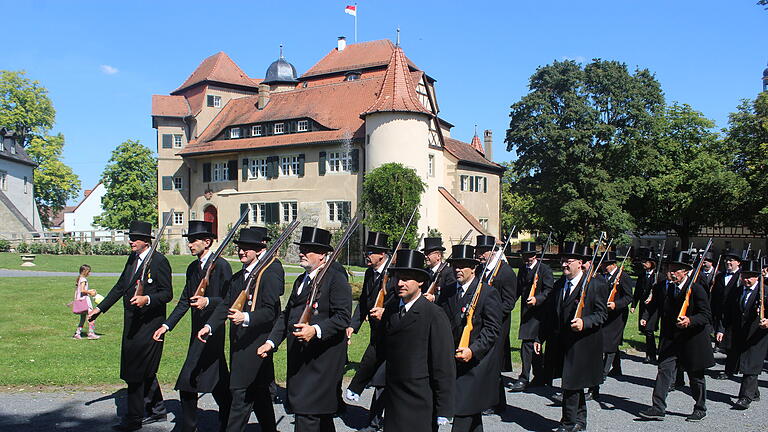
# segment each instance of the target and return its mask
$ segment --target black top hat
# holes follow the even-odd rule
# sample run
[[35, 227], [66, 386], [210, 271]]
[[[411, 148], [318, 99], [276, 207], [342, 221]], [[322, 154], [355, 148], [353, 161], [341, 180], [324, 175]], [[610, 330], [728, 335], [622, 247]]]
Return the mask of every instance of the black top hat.
[[733, 258], [740, 262], [743, 261], [742, 252], [740, 252], [734, 249], [730, 248], [726, 249], [725, 249], [721, 252], [721, 256], [725, 259]]
[[756, 260], [750, 260], [742, 262], [740, 269], [740, 273], [743, 275], [755, 276], [759, 276], [761, 269], [760, 261]]
[[523, 255], [528, 254], [528, 255], [537, 253], [537, 247], [536, 242], [532, 242], [526, 241], [525, 242], [521, 242], [520, 247], [520, 248], [517, 252], [517, 254]]
[[263, 241], [266, 242], [270, 241], [271, 239], [269, 236], [268, 229], [265, 227], [254, 226], [256, 227], [250, 227], [250, 229], [255, 231], [259, 233], [263, 238]]
[[681, 265], [687, 267], [692, 270], [693, 266], [693, 258], [689, 252], [683, 251], [675, 252], [670, 254], [667, 261], [668, 264], [674, 264]]
[[639, 248], [635, 256], [635, 259], [642, 262], [649, 261], [655, 262], [657, 258], [657, 254], [652, 249], [648, 248]]
[[239, 235], [239, 239], [233, 242], [237, 244], [251, 245], [265, 247], [267, 239], [266, 234], [267, 230], [262, 227], [253, 227], [249, 228], [244, 228], [240, 230]]
[[588, 252], [588, 247], [580, 245], [576, 242], [570, 241], [566, 241], [561, 245], [559, 255], [560, 258], [574, 258], [583, 260]]
[[475, 248], [470, 245], [465, 245], [456, 245], [452, 246], [452, 253], [449, 262], [464, 261], [471, 261], [475, 265], [479, 264], [479, 260], [475, 259]]
[[372, 231], [369, 231], [366, 244], [365, 245], [365, 249], [375, 250], [379, 251], [386, 252], [390, 250], [388, 244], [388, 235], [384, 233]]
[[216, 238], [216, 235], [212, 231], [212, 224], [211, 222], [195, 220], [190, 220], [188, 224], [188, 228], [187, 233], [182, 235], [184, 237], [195, 237], [212, 238]]
[[496, 238], [492, 236], [482, 235], [478, 235], [476, 238], [476, 244], [474, 247], [477, 252], [481, 252], [487, 249], [491, 249], [495, 246], [496, 242]]
[[415, 271], [421, 273], [428, 280], [430, 276], [430, 273], [424, 269], [424, 265], [425, 257], [423, 253], [419, 251], [408, 249], [401, 249], [396, 252], [395, 261], [397, 266], [391, 266], [388, 271]]
[[424, 237], [424, 248], [421, 250], [426, 254], [427, 254], [435, 250], [445, 251], [445, 247], [443, 245], [441, 237]]
[[614, 251], [609, 251], [611, 250], [604, 252], [603, 257], [599, 258], [601, 259], [603, 264], [614, 263], [617, 261], [617, 253]]
[[713, 252], [712, 251], [708, 251], [703, 255], [703, 259], [706, 261], [709, 261], [713, 263], [717, 261], [717, 260]]
[[142, 221], [132, 221], [129, 226], [128, 236], [141, 236], [145, 237], [154, 238], [152, 231], [152, 227], [150, 223]]
[[328, 249], [330, 252], [334, 248], [330, 245], [331, 237], [331, 233], [328, 231], [320, 228], [304, 226], [302, 229], [301, 237], [299, 241], [293, 243], [302, 246], [308, 246]]
[[760, 258], [761, 262], [761, 267], [764, 268], [768, 267], [768, 256], [764, 256]]

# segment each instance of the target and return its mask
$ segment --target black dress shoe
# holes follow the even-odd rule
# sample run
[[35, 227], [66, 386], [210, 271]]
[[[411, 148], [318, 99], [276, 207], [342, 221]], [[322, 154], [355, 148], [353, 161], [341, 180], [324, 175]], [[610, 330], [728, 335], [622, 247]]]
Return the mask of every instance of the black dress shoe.
[[525, 382], [523, 381], [518, 381], [513, 384], [509, 390], [509, 392], [521, 392], [525, 390], [527, 386]]
[[122, 422], [120, 423], [112, 426], [112, 429], [119, 432], [126, 432], [138, 430], [142, 428], [142, 424], [140, 423], [126, 422]]
[[733, 407], [735, 409], [740, 410], [744, 410], [748, 409], [751, 403], [750, 399], [746, 397], [740, 397], [735, 403]]
[[638, 414], [639, 417], [648, 420], [654, 420], [659, 421], [664, 420], [665, 412], [655, 407], [650, 407], [650, 408], [640, 411]]
[[563, 402], [563, 394], [559, 392], [552, 395], [551, 400], [557, 404], [562, 404]]
[[700, 410], [694, 409], [693, 413], [690, 415], [686, 417], [686, 421], [691, 422], [697, 422], [701, 420], [706, 417], [706, 412], [702, 410]]
[[648, 356], [647, 355], [643, 361], [644, 364], [648, 364], [652, 363], [652, 359]]
[[759, 402], [760, 400], [760, 394], [758, 393], [753, 397], [752, 396], [751, 401], [755, 402]]
[[608, 374], [609, 377], [619, 377], [623, 375], [623, 373], [621, 369], [613, 368]]
[[713, 377], [713, 379], [718, 380], [725, 380], [729, 378], [729, 375], [722, 371], [721, 371]]
[[583, 430], [581, 429], [575, 429], [580, 426], [576, 425], [570, 425], [572, 426], [560, 425], [556, 430], [556, 432], [573, 432]]
[[592, 401], [590, 400], [598, 401], [600, 396], [599, 389], [600, 388], [593, 388], [586, 392], [585, 399], [587, 401]]
[[150, 424], [158, 422], [163, 422], [167, 420], [167, 414], [155, 414], [146, 417], [142, 420], [141, 424], [143, 425]]

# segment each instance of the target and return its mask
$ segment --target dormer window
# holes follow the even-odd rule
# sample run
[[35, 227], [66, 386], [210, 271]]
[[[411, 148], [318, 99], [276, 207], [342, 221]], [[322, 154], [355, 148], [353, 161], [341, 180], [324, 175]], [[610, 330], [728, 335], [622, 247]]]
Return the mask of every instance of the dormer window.
[[220, 108], [221, 106], [221, 96], [212, 95], [208, 95], [207, 98], [207, 106], [209, 107]]
[[345, 77], [345, 81], [350, 81], [359, 80], [361, 76], [362, 75], [358, 72], [348, 72]]
[[284, 132], [284, 123], [275, 123], [273, 127], [273, 133], [276, 134], [283, 134]]
[[297, 124], [297, 131], [300, 132], [308, 131], [308, 120], [299, 120]]
[[260, 125], [254, 125], [253, 127], [252, 125], [251, 134], [253, 136], [261, 136], [262, 134], [262, 126]]
[[230, 129], [230, 138], [240, 138], [241, 134], [241, 131], [239, 127], [234, 127]]

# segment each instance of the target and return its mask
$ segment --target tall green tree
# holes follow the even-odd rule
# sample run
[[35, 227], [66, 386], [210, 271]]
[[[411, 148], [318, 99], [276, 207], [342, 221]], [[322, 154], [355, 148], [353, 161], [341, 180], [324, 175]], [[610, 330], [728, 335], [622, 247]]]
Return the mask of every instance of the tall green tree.
[[[398, 163], [388, 163], [380, 166], [365, 175], [362, 188], [361, 205], [365, 212], [364, 224], [370, 230], [386, 233], [395, 241], [400, 237], [414, 209], [420, 202], [422, 193], [426, 190], [426, 185], [417, 174], [415, 170]], [[415, 246], [419, 212], [417, 212], [404, 238], [404, 245]]]
[[507, 150], [516, 152], [518, 158], [512, 163], [510, 173], [517, 180], [510, 186], [510, 192], [534, 201], [529, 229], [546, 231], [552, 226], [556, 240], [584, 240], [595, 238], [601, 230], [613, 237], [625, 237], [625, 233], [634, 228], [633, 218], [624, 207], [633, 188], [642, 183], [643, 172], [651, 166], [647, 149], [652, 147], [656, 120], [665, 105], [660, 85], [648, 70], [642, 69], [630, 73], [623, 63], [596, 59], [583, 67], [572, 61], [560, 61], [538, 68], [530, 79], [528, 94], [511, 106], [510, 125], [506, 135]]
[[34, 196], [44, 228], [50, 226], [50, 215], [60, 212], [66, 204], [67, 200], [77, 198], [81, 187], [81, 183], [78, 177], [69, 166], [65, 165], [61, 160], [65, 140], [62, 134], [40, 138], [35, 136], [25, 150], [38, 166], [34, 170]]
[[25, 147], [33, 137], [44, 137], [49, 129], [53, 126], [55, 118], [55, 111], [52, 103], [48, 96], [48, 91], [39, 82], [28, 79], [25, 71], [12, 71], [0, 70], [0, 126], [15, 130], [21, 137], [20, 143]]
[[659, 119], [659, 136], [653, 157], [656, 163], [652, 171], [648, 172], [646, 187], [631, 200], [630, 207], [635, 218], [640, 232], [663, 231], [674, 231], [681, 239], [683, 245], [689, 245], [689, 238], [693, 236], [703, 227], [721, 224], [732, 224], [738, 221], [747, 182], [728, 167], [729, 156], [714, 128], [714, 123], [688, 105], [674, 104], [666, 108], [664, 116]]
[[740, 207], [744, 223], [757, 232], [768, 233], [768, 92], [761, 92], [754, 101], [744, 100], [738, 107], [736, 112], [729, 115], [729, 127], [727, 131], [726, 142], [729, 150], [734, 157], [733, 162], [733, 170], [749, 184], [749, 191]]
[[515, 226], [522, 230], [526, 230], [534, 227], [543, 225], [535, 208], [536, 202], [532, 196], [514, 188], [517, 179], [512, 170], [510, 162], [502, 162], [501, 164], [508, 168], [503, 175], [501, 183], [501, 228], [502, 232], [508, 232]]
[[106, 192], [102, 200], [103, 213], [95, 218], [95, 223], [103, 227], [111, 229], [126, 229], [132, 220], [148, 221], [156, 225], [157, 221], [157, 166], [156, 159], [150, 149], [144, 146], [137, 140], [127, 140], [119, 145], [113, 151], [110, 159], [102, 175], [102, 180], [105, 186]]

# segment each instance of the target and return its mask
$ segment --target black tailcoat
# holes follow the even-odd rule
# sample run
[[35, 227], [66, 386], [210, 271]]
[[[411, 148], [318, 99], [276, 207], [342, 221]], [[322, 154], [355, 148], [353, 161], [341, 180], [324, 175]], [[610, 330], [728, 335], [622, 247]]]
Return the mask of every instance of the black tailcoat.
[[660, 322], [659, 362], [674, 355], [678, 357], [678, 364], [688, 371], [698, 371], [711, 367], [714, 363], [714, 358], [708, 330], [711, 317], [710, 305], [704, 286], [698, 282], [692, 285], [692, 289], [689, 306], [686, 314], [692, 323], [687, 329], [677, 328], [678, 316], [686, 295], [686, 289], [691, 283], [690, 277], [684, 284], [678, 296], [673, 284], [666, 280], [661, 281], [654, 286], [653, 300], [648, 308], [659, 312]]
[[[760, 375], [768, 348], [768, 329], [759, 328], [759, 287], [756, 286], [746, 304], [746, 308], [742, 306], [741, 300], [744, 292], [744, 287], [732, 290], [726, 300], [723, 317], [723, 324], [725, 328], [725, 335], [722, 343], [728, 351], [726, 363], [726, 370], [731, 370], [751, 375]], [[763, 301], [768, 306], [768, 294]]]
[[[249, 323], [247, 327], [230, 323], [230, 389], [248, 388], [252, 383], [262, 386], [268, 385], [274, 378], [274, 368], [272, 356], [261, 358], [257, 353], [258, 348], [265, 343], [280, 312], [280, 298], [284, 291], [284, 271], [280, 260], [275, 260], [263, 271], [253, 307], [254, 298], [249, 298], [244, 305], [243, 312], [249, 315]], [[228, 297], [218, 305], [208, 322], [215, 334], [224, 332], [223, 324], [228, 314], [228, 310], [245, 288], [244, 270], [240, 270], [231, 277], [227, 288]]]
[[[499, 293], [491, 286], [483, 284], [472, 319], [473, 328], [470, 334], [469, 348], [472, 352], [472, 358], [468, 363], [456, 361], [456, 392], [455, 415], [464, 416], [477, 414], [497, 404], [500, 373], [499, 350], [504, 345], [499, 343], [502, 309]], [[458, 288], [452, 297], [446, 299], [444, 307], [451, 325], [454, 342], [454, 347], [458, 347], [468, 316], [463, 312], [468, 310], [479, 283], [477, 276], [471, 283], [466, 293], [459, 299]]]
[[438, 273], [434, 273], [432, 269], [428, 269], [430, 276], [429, 282], [423, 286], [422, 292], [426, 293], [429, 288], [436, 279], [437, 279], [435, 294], [435, 303], [439, 304], [441, 295], [446, 292], [449, 297], [456, 286], [456, 282], [455, 271], [450, 264], [446, 263], [445, 267]]
[[571, 322], [575, 314], [585, 282], [586, 276], [583, 272], [579, 283], [564, 300], [563, 298], [566, 279], [564, 276], [556, 281], [544, 307], [544, 315], [548, 319], [542, 323], [542, 333], [540, 340], [546, 340], [545, 365], [552, 374], [552, 378], [562, 377], [562, 388], [566, 390], [578, 390], [599, 385], [603, 380], [603, 347], [601, 327], [607, 316], [608, 285], [594, 278], [590, 282], [585, 297], [584, 307], [582, 312], [583, 330], [577, 333], [571, 329]]
[[[653, 291], [653, 287], [656, 271], [654, 270], [650, 275], [644, 271], [638, 276], [635, 286], [632, 307], [639, 307], [638, 312], [638, 329], [641, 333], [646, 330], [653, 332], [657, 330], [658, 326], [658, 312], [654, 307], [651, 313], [645, 302], [648, 297]], [[647, 323], [645, 327], [640, 324], [641, 319], [645, 319]]]
[[[633, 283], [628, 274], [623, 272], [617, 285], [617, 292], [614, 299], [615, 305], [614, 310], [607, 309], [607, 317], [603, 327], [603, 352], [618, 352], [618, 347], [622, 344], [624, 329], [627, 322], [629, 310], [629, 306], [632, 300]], [[610, 277], [607, 282], [609, 295], [619, 271], [618, 269]]]
[[310, 319], [310, 324], [319, 326], [322, 334], [320, 340], [316, 337], [307, 343], [297, 340], [292, 332], [303, 311], [311, 289], [306, 286], [298, 296], [296, 291], [304, 283], [305, 273], [296, 278], [292, 292], [271, 333], [269, 339], [279, 346], [283, 340], [287, 339], [287, 387], [288, 401], [296, 414], [331, 414], [337, 411], [337, 401], [336, 392], [343, 373], [347, 353], [346, 328], [350, 326], [350, 319], [352, 298], [350, 286], [345, 273], [332, 266], [319, 286], [319, 292], [316, 299], [317, 311]]
[[[550, 267], [538, 260], [533, 269], [529, 269], [524, 262], [518, 271], [518, 280], [521, 295], [520, 320], [518, 339], [523, 340], [534, 340], [538, 338], [540, 328], [540, 324], [545, 317], [542, 316], [543, 308], [542, 308], [553, 287], [554, 282], [553, 273]], [[540, 267], [535, 297], [536, 299], [536, 305], [531, 306], [527, 304], [535, 275], [538, 265]]]
[[[511, 312], [514, 308], [519, 296], [517, 278], [511, 266], [505, 261], [501, 261], [499, 269], [493, 281], [492, 285], [500, 295], [502, 314], [502, 320], [500, 330], [500, 340], [503, 345], [500, 352], [501, 370], [506, 372], [512, 370], [510, 337], [511, 319]], [[482, 266], [479, 266], [476, 275], [482, 270]], [[487, 273], [484, 282], [488, 280], [489, 275]]]
[[[210, 303], [202, 310], [191, 308], [191, 322], [189, 345], [186, 358], [176, 382], [175, 389], [182, 391], [204, 393], [212, 392], [221, 379], [228, 380], [228, 373], [224, 352], [225, 336], [223, 331], [216, 332], [209, 337], [206, 343], [200, 342], [197, 338], [198, 331], [203, 327], [219, 304], [227, 296], [226, 288], [232, 275], [231, 266], [224, 258], [220, 257], [216, 260], [205, 294]], [[186, 282], [178, 303], [165, 322], [171, 332], [190, 308], [189, 299], [193, 296], [200, 282], [205, 277], [205, 272], [201, 267], [198, 259], [189, 264], [186, 271]], [[207, 267], [212, 263], [206, 263]]]
[[710, 298], [710, 302], [712, 317], [712, 325], [715, 332], [724, 332], [724, 328], [722, 322], [725, 302], [728, 297], [730, 292], [734, 290], [739, 286], [740, 280], [740, 271], [734, 272], [727, 285], [725, 282], [726, 271], [723, 271], [715, 276], [715, 281]]
[[141, 273], [136, 271], [137, 254], [133, 253], [129, 256], [123, 271], [118, 281], [98, 306], [99, 310], [105, 313], [122, 297], [124, 309], [124, 324], [122, 337], [120, 378], [127, 382], [141, 382], [157, 373], [162, 353], [163, 342], [157, 342], [152, 339], [155, 331], [164, 323], [166, 316], [166, 305], [172, 298], [171, 268], [167, 259], [160, 252], [155, 252], [145, 277], [144, 294], [150, 297], [150, 304], [141, 308], [130, 305], [130, 299], [134, 296], [136, 283]]

